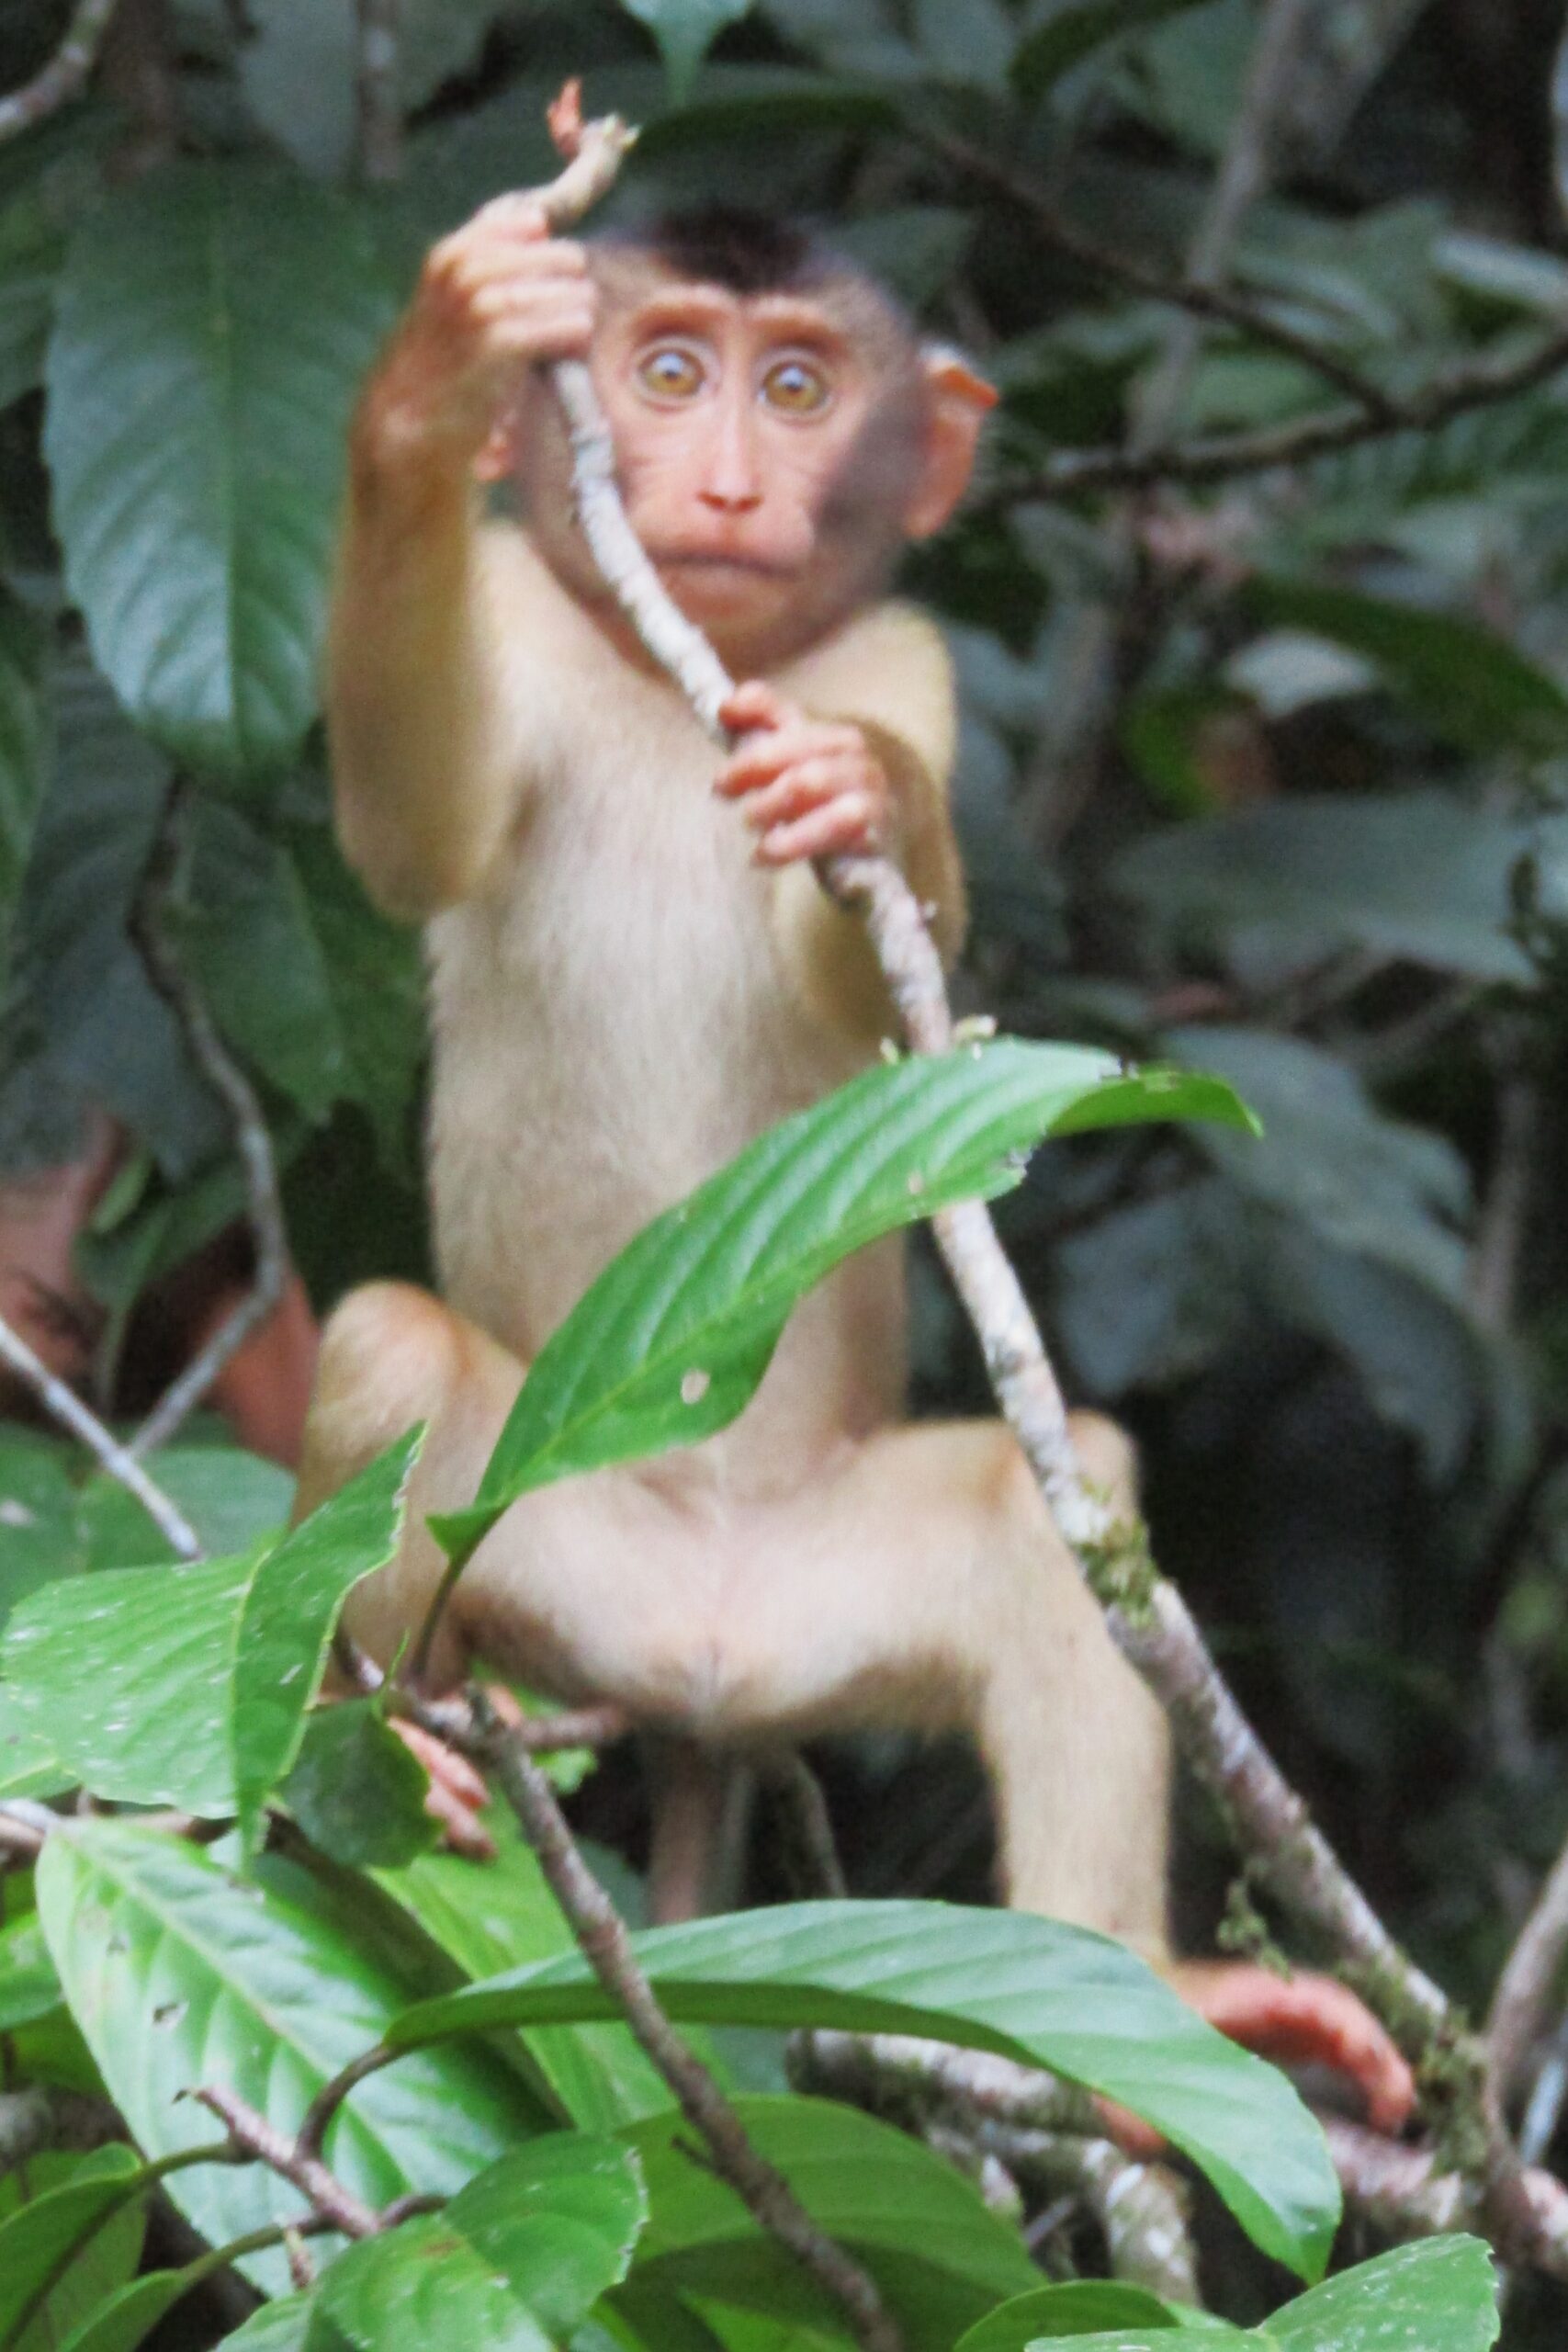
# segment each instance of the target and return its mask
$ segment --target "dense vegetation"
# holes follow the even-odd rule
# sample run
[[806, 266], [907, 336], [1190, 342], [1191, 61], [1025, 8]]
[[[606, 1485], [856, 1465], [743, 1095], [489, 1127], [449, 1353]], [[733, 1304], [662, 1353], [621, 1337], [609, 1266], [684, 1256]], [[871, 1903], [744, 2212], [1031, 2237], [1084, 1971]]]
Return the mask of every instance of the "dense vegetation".
[[[1558, 1215], [1568, 1012], [1568, 282], [1551, 109], [1558, 12], [1536, 0], [1368, 0], [1315, 9], [1225, 0], [120, 0], [88, 90], [0, 128], [0, 1170], [49, 1166], [107, 1109], [132, 1146], [77, 1255], [96, 1301], [96, 1403], [133, 1414], [165, 1377], [150, 1306], [251, 1198], [231, 1112], [147, 958], [150, 911], [263, 1109], [292, 1250], [320, 1307], [372, 1272], [427, 1272], [418, 1148], [423, 1046], [417, 942], [371, 911], [332, 844], [317, 718], [320, 626], [349, 402], [428, 242], [492, 192], [549, 176], [542, 107], [569, 71], [645, 129], [615, 207], [717, 193], [821, 217], [1002, 389], [987, 484], [908, 580], [948, 627], [965, 701], [959, 802], [975, 912], [962, 994], [1010, 1031], [1220, 1073], [1265, 1126], [1138, 1125], [1042, 1151], [999, 1216], [1075, 1397], [1110, 1405], [1140, 1436], [1155, 1538], [1263, 1733], [1393, 1929], [1476, 2016], [1568, 1826], [1568, 1267]], [[0, 1616], [14, 1611], [2, 1798], [63, 1788], [256, 1825], [289, 1772], [290, 1843], [261, 1860], [97, 1821], [52, 1836], [40, 1870], [0, 1876], [0, 2095], [108, 2092], [146, 2156], [220, 2135], [169, 2090], [222, 2075], [291, 2132], [312, 2089], [424, 1997], [513, 1970], [504, 2060], [446, 2040], [365, 2086], [361, 2125], [328, 2143], [359, 2197], [462, 2193], [328, 2268], [318, 2302], [249, 2323], [268, 2342], [394, 2344], [417, 2324], [420, 2267], [461, 2244], [464, 2341], [784, 2344], [843, 2326], [682, 2145], [667, 2094], [577, 1969], [528, 1851], [509, 1838], [479, 1924], [449, 1858], [418, 1851], [417, 1793], [370, 1713], [254, 1733], [229, 1647], [259, 1611], [304, 1702], [343, 1585], [389, 1541], [390, 1488], [304, 1557], [271, 1545], [288, 1482], [198, 1421], [151, 1464], [213, 1558], [139, 1586], [109, 1578], [168, 1550], [133, 1500], [19, 1396], [0, 1437]], [[1135, 2108], [1150, 2049], [1189, 2075], [1172, 2132], [1259, 2244], [1312, 2273], [1332, 2207], [1309, 2129], [1271, 2076], [1239, 2072], [1237, 2141], [1213, 2124], [1216, 2054], [1131, 1976], [1103, 1994], [1134, 2053], [1122, 2075], [1046, 2029], [1057, 1930], [1027, 1928], [1034, 1998], [996, 2017], [1016, 1954], [913, 1913], [873, 2007], [853, 1913], [718, 1923], [712, 1950], [648, 1959], [671, 2013], [708, 2022], [925, 2024], [1103, 2085]], [[923, 2145], [850, 2109], [784, 2103], [777, 2048], [714, 2045], [759, 2143], [874, 2271], [909, 2343], [997, 2349], [1049, 2333], [1158, 2328], [1162, 2306], [1096, 2301], [986, 2316], [1036, 2278], [1012, 2225]], [[0, 2178], [0, 2346], [215, 2339], [246, 2309], [243, 2290], [132, 2288], [149, 2182], [118, 2142], [85, 2158], [55, 2149]], [[964, 1756], [867, 1741], [819, 1758], [853, 1895], [986, 1899], [990, 1847], [980, 1782]], [[1479, 2253], [1442, 2241], [1390, 2276], [1424, 2346], [1485, 2345], [1491, 2301]], [[983, 1409], [978, 1353], [931, 1261], [919, 1265], [920, 1407]], [[175, 2199], [213, 2245], [261, 2229], [299, 2203], [256, 2165], [178, 2173]], [[1215, 1816], [1184, 1808], [1186, 1928], [1212, 1936], [1235, 1864]], [[617, 1756], [579, 1791], [573, 1817], [636, 1863], [644, 1830], [636, 1770]], [[73, 12], [22, 0], [0, 15], [0, 86], [22, 89], [56, 52]], [[1285, 2293], [1207, 2221], [1213, 2299], [1240, 2318]], [[1354, 2347], [1383, 2307], [1369, 2292], [1276, 2324], [1275, 2342]], [[1551, 2154], [1568, 2043], [1548, 2007], [1530, 2066], [1535, 2156]], [[1050, 2277], [1107, 2267], [1082, 2187], [1038, 2243]], [[1511, 2342], [1560, 2336], [1562, 2291], [1533, 2280], [1510, 2303]], [[736, 1903], [791, 1891], [766, 1814]], [[547, 2294], [520, 2214], [556, 2215], [571, 2257]], [[157, 2202], [154, 2270], [194, 2257]]]

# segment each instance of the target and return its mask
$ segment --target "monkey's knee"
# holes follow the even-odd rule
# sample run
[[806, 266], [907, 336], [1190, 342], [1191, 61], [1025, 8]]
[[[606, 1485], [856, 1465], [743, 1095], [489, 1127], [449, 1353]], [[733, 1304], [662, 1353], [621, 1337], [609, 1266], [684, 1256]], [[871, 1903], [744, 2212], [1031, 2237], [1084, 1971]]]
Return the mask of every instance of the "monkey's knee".
[[459, 1374], [460, 1343], [451, 1316], [433, 1295], [412, 1285], [386, 1282], [367, 1284], [348, 1295], [328, 1318], [321, 1334], [314, 1389], [304, 1430], [294, 1517], [303, 1517], [417, 1421], [435, 1416]]

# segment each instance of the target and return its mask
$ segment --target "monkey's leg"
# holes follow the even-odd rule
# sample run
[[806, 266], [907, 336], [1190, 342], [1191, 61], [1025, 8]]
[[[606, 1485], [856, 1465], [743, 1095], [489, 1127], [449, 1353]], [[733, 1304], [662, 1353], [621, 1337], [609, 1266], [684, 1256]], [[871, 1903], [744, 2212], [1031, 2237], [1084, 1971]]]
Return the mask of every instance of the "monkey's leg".
[[[1010, 1903], [1112, 1933], [1156, 1958], [1163, 1954], [1170, 1745], [1162, 1709], [1115, 1648], [1010, 1433], [998, 1423], [906, 1426], [866, 1442], [848, 1464], [791, 1505], [787, 1523], [753, 1548], [754, 1566], [721, 1623], [720, 1705], [731, 1737], [769, 1727], [788, 1736], [876, 1724], [970, 1731], [983, 1752], [996, 1792], [1004, 1882]], [[1133, 1498], [1132, 1450], [1110, 1422], [1077, 1415], [1073, 1432], [1090, 1476], [1118, 1498]]]
[[[355, 1639], [385, 1664], [404, 1638], [415, 1638], [445, 1569], [445, 1558], [424, 1524], [425, 1514], [470, 1502], [486, 1462], [523, 1379], [524, 1367], [514, 1356], [430, 1294], [411, 1285], [378, 1282], [354, 1292], [337, 1307], [323, 1329], [314, 1392], [305, 1427], [293, 1519], [301, 1520], [418, 1420], [428, 1422], [426, 1440], [412, 1482], [402, 1544], [389, 1566], [355, 1589], [345, 1611], [345, 1624]], [[456, 1613], [448, 1610], [432, 1660], [431, 1683], [439, 1689], [459, 1679], [466, 1664]]]

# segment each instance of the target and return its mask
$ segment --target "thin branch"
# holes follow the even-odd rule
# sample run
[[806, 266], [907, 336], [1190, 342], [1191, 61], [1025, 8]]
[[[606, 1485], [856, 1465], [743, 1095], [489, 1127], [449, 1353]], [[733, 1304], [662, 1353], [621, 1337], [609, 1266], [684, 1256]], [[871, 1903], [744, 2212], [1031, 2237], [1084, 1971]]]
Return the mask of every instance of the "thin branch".
[[604, 1704], [524, 1718], [513, 1727], [519, 1743], [532, 1755], [552, 1754], [577, 1748], [600, 1749], [615, 1745], [629, 1736], [634, 1726], [625, 1710], [609, 1702]]
[[[1484, 2142], [1487, 2222], [1511, 2256], [1552, 2267], [1568, 2256], [1568, 2210], [1548, 2209], [1525, 2175], [1495, 2109], [1480, 2098], [1479, 2064], [1443, 1994], [1399, 1949], [1259, 1740], [1218, 1671], [1181, 1597], [1154, 1568], [1146, 1527], [1135, 1517], [1117, 1518], [1106, 1495], [1088, 1484], [1071, 1442], [1062, 1392], [1021, 1287], [983, 1204], [971, 1202], [933, 1219], [939, 1244], [975, 1328], [997, 1399], [1118, 1644], [1166, 1705], [1179, 1741], [1268, 1887], [1352, 1968], [1368, 1998], [1414, 2052], [1443, 2051], [1457, 2075], [1472, 2068]], [[550, 372], [570, 424], [581, 526], [606, 581], [649, 652], [666, 668], [701, 721], [715, 732], [731, 684], [709, 644], [673, 606], [631, 529], [615, 488], [613, 443], [583, 365], [559, 362]], [[949, 1049], [953, 1029], [940, 963], [919, 902], [887, 859], [837, 857], [827, 865], [824, 880], [837, 898], [860, 907], [912, 1047], [924, 1053]], [[547, 1782], [516, 1743], [498, 1748], [510, 1799], [555, 1838], [554, 1865], [584, 1908], [569, 1913], [592, 1964], [629, 1949], [624, 1927], [577, 1856]], [[552, 127], [574, 164], [542, 199], [552, 221], [563, 220], [559, 187], [572, 179], [579, 209], [612, 180], [627, 137], [618, 121], [583, 130], [571, 104], [558, 109]], [[878, 2335], [886, 2323], [874, 2304], [866, 2327]], [[670, 2030], [654, 2003], [649, 2030]], [[620, 1993], [622, 1971], [602, 1977]], [[677, 2042], [680, 2064], [696, 2064]], [[760, 2163], [741, 2137], [746, 2162]]]
[[1039, 500], [1058, 500], [1100, 492], [1174, 484], [1198, 486], [1302, 464], [1401, 433], [1427, 435], [1460, 417], [1529, 391], [1568, 368], [1568, 325], [1564, 323], [1521, 354], [1489, 355], [1443, 372], [1422, 389], [1388, 401], [1386, 413], [1374, 416], [1362, 410], [1328, 411], [1280, 424], [1166, 443], [1146, 449], [1111, 448], [1060, 451], [1034, 473], [998, 484], [974, 504], [981, 512]]
[[980, 2154], [997, 2156], [1013, 2175], [1057, 2195], [1065, 2193], [1086, 2207], [1101, 2231], [1111, 2276], [1180, 2303], [1201, 2306], [1195, 2247], [1191, 2237], [1185, 2184], [1166, 2165], [1135, 2160], [1105, 2137], [1085, 2137], [987, 2121], [977, 2126], [973, 2144]]
[[400, 0], [356, 0], [357, 40], [357, 105], [359, 175], [369, 185], [388, 185], [400, 179], [402, 168], [403, 130], [399, 74]]
[[958, 169], [1004, 197], [1023, 212], [1041, 242], [1097, 277], [1106, 278], [1144, 298], [1175, 308], [1198, 320], [1226, 326], [1295, 360], [1347, 396], [1368, 420], [1390, 416], [1393, 404], [1385, 390], [1337, 354], [1226, 287], [1203, 281], [1190, 271], [1176, 277], [1136, 256], [1108, 245], [1061, 212], [1034, 182], [1003, 159], [956, 136], [931, 131], [924, 141]]
[[0, 1359], [21, 1378], [39, 1398], [48, 1414], [91, 1453], [102, 1469], [138, 1500], [180, 1558], [192, 1561], [202, 1557], [203, 1547], [197, 1534], [174, 1501], [148, 1476], [141, 1465], [62, 1381], [59, 1380], [0, 1317]]
[[222, 2086], [206, 2086], [189, 2094], [224, 2123], [235, 2150], [260, 2162], [299, 2191], [317, 2217], [353, 2240], [376, 2234], [380, 2217], [338, 2179], [319, 2157], [300, 2152], [295, 2140], [274, 2126], [236, 2094]]
[[62, 41], [45, 66], [27, 84], [0, 99], [0, 142], [8, 141], [62, 107], [84, 89], [95, 65], [118, 0], [80, 0]]
[[1540, 2034], [1557, 1989], [1568, 1949], [1568, 1849], [1566, 1845], [1549, 1872], [1534, 1907], [1515, 1943], [1496, 1985], [1486, 2027], [1487, 2068], [1490, 2084], [1500, 2103], [1506, 2104], [1520, 2079], [1532, 2046]]
[[511, 1729], [498, 1722], [479, 1698], [468, 1753], [489, 1770], [512, 1808], [587, 1962], [703, 2140], [717, 2171], [762, 2228], [784, 2247], [843, 2312], [863, 2352], [900, 2352], [901, 2337], [869, 2272], [816, 2223], [780, 2173], [758, 2153], [716, 2081], [673, 2029], [636, 1956], [625, 1921], [583, 1860], [545, 1772]]
[[205, 1003], [187, 975], [169, 936], [168, 917], [183, 865], [192, 804], [187, 786], [177, 782], [169, 797], [133, 917], [133, 932], [150, 976], [175, 1013], [195, 1062], [229, 1115], [245, 1179], [248, 1221], [256, 1261], [251, 1288], [164, 1393], [130, 1442], [130, 1453], [140, 1459], [167, 1443], [246, 1340], [278, 1306], [289, 1276], [289, 1261], [275, 1157], [265, 1119], [255, 1091], [221, 1038]]

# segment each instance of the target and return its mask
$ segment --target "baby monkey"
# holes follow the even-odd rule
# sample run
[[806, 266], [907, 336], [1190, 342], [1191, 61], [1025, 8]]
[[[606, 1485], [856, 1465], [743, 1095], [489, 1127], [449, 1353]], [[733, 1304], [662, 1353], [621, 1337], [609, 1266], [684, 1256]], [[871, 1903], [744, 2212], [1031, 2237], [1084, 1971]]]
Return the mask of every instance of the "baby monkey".
[[[439, 244], [357, 410], [332, 627], [329, 714], [338, 820], [346, 852], [385, 908], [425, 922], [434, 1037], [429, 1167], [441, 1295], [380, 1283], [347, 1297], [326, 1327], [297, 1507], [306, 1512], [417, 1419], [431, 1424], [399, 1558], [353, 1596], [350, 1629], [384, 1660], [422, 1621], [444, 1565], [423, 1515], [466, 1505], [534, 1354], [617, 1250], [759, 1133], [863, 1068], [895, 1022], [862, 927], [821, 889], [815, 860], [878, 849], [899, 862], [951, 956], [964, 929], [963, 886], [947, 800], [955, 726], [950, 666], [933, 625], [885, 593], [901, 549], [941, 527], [965, 491], [991, 392], [952, 352], [927, 347], [877, 284], [789, 225], [711, 210], [584, 245], [550, 236], [536, 204], [506, 197]], [[1329, 1982], [1171, 1961], [1165, 1924], [1169, 1748], [1163, 1713], [1116, 1649], [1002, 1424], [905, 1422], [905, 1283], [893, 1241], [852, 1258], [799, 1306], [753, 1403], [731, 1429], [687, 1451], [560, 1483], [517, 1501], [477, 1551], [443, 1620], [431, 1669], [439, 1685], [479, 1657], [567, 1704], [615, 1702], [642, 1727], [720, 1752], [877, 1724], [973, 1736], [993, 1782], [1008, 1900], [1128, 1940], [1226, 2030], [1261, 2048], [1325, 2059], [1360, 2086], [1375, 2122], [1397, 2125], [1411, 2100], [1404, 2062], [1357, 2001]], [[625, 624], [576, 524], [565, 435], [540, 363], [585, 356], [613, 429], [625, 506], [667, 590], [744, 683], [723, 716], [740, 740], [724, 761]], [[655, 1830], [654, 1903], [669, 1917], [700, 1901], [697, 1862], [678, 1827]], [[1075, 1434], [1092, 1477], [1131, 1498], [1131, 1449], [1111, 1423], [1078, 1416]], [[509, 483], [522, 520], [486, 520], [479, 484]]]

